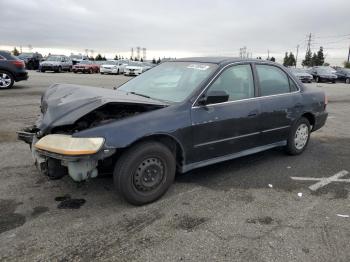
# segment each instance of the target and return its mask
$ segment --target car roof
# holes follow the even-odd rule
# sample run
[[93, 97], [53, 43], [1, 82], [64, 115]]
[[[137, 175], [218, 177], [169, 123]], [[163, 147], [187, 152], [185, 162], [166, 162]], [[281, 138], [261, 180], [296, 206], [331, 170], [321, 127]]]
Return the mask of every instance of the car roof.
[[240, 62], [261, 62], [275, 64], [277, 64], [273, 62], [268, 60], [256, 59], [243, 58], [235, 57], [188, 57], [190, 58], [185, 58], [170, 60], [168, 61], [175, 62], [188, 62], [207, 63], [212, 63], [220, 65], [223, 65], [231, 63]]

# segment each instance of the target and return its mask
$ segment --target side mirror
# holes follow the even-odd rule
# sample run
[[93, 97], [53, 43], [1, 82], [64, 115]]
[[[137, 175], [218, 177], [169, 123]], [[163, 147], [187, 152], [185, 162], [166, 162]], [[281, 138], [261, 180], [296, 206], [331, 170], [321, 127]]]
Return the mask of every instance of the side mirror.
[[226, 102], [229, 100], [229, 96], [225, 91], [221, 91], [221, 90], [219, 91], [211, 91], [205, 96], [199, 99], [198, 103], [201, 105], [215, 104], [218, 103]]

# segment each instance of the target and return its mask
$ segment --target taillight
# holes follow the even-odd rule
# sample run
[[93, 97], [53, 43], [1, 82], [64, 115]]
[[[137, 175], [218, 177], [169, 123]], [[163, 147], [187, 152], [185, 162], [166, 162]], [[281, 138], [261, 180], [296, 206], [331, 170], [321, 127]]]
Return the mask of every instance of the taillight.
[[19, 60], [11, 60], [13, 61], [9, 61], [18, 68], [24, 68], [25, 67], [25, 63], [23, 61]]

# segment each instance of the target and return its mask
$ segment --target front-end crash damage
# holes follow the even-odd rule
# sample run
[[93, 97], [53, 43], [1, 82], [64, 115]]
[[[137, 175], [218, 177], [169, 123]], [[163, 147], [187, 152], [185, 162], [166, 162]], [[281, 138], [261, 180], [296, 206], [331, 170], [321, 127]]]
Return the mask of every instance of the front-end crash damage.
[[105, 172], [112, 167], [111, 162], [118, 148], [109, 147], [106, 141], [105, 137], [93, 136], [95, 137], [79, 137], [79, 132], [104, 125], [154, 110], [166, 107], [167, 105], [161, 102], [118, 91], [72, 85], [54, 85], [48, 89], [42, 97], [41, 106], [41, 115], [35, 125], [24, 129], [18, 132], [18, 138], [29, 144], [35, 164], [42, 173], [52, 178], [60, 178], [66, 174], [69, 174], [73, 180], [77, 182], [96, 177], [101, 172]]

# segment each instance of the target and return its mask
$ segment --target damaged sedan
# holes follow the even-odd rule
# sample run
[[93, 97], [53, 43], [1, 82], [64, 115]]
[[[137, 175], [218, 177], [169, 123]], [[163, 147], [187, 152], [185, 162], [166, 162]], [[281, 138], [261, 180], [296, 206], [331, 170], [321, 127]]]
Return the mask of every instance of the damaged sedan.
[[79, 182], [107, 173], [112, 173], [116, 190], [130, 203], [140, 205], [154, 201], [162, 196], [173, 182], [176, 172], [183, 173], [193, 169], [255, 153], [275, 147], [284, 147], [289, 154], [297, 155], [304, 151], [310, 138], [310, 133], [319, 129], [325, 124], [327, 117], [326, 107], [327, 100], [323, 92], [306, 87], [284, 67], [269, 61], [226, 58], [187, 58], [163, 63], [126, 83], [115, 90], [74, 85], [56, 84], [50, 87], [41, 97], [41, 115], [36, 124], [18, 132], [18, 137], [29, 144], [36, 165], [41, 172], [53, 179], [58, 179], [68, 174], [75, 181]]

